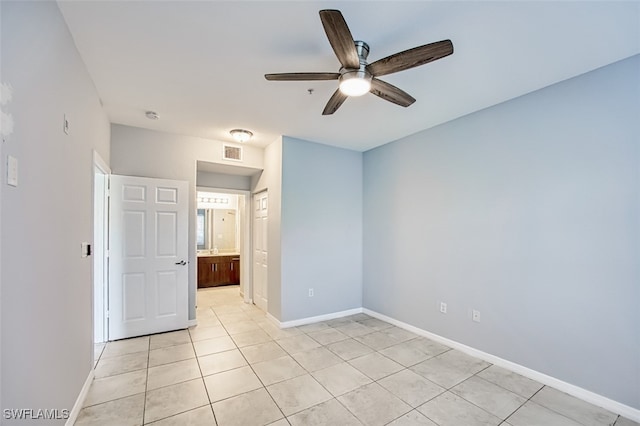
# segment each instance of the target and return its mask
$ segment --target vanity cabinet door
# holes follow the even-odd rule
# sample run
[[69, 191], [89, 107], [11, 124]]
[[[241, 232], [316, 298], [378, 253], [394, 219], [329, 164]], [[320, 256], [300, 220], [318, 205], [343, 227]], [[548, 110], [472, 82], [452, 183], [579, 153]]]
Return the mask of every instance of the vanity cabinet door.
[[230, 262], [230, 257], [226, 256], [222, 256], [218, 257], [215, 257], [215, 262], [213, 268], [213, 285], [222, 285], [231, 283], [230, 278], [231, 271]]
[[198, 257], [198, 262], [197, 281], [198, 287], [207, 287], [212, 280], [212, 275], [211, 271], [212, 271], [210, 259], [212, 259], [208, 257]]
[[232, 257], [231, 260], [230, 265], [231, 269], [230, 274], [230, 282], [234, 284], [240, 284], [240, 258], [238, 257]]

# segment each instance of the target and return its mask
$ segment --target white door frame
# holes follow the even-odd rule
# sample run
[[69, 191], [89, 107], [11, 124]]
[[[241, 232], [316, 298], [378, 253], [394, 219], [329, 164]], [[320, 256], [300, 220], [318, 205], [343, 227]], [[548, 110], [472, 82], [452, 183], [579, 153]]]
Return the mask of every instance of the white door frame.
[[[93, 201], [93, 260], [92, 265], [93, 287], [92, 296], [93, 343], [100, 343], [108, 341], [108, 320], [107, 316], [108, 286], [108, 263], [109, 221], [109, 190], [108, 185], [111, 172], [110, 168], [98, 153], [94, 149], [93, 154]], [[98, 185], [97, 176], [104, 180], [104, 185]], [[101, 207], [101, 213], [96, 210]]]
[[[196, 199], [198, 191], [234, 194], [239, 196], [238, 210], [240, 214], [241, 230], [240, 253], [240, 291], [245, 303], [253, 303], [252, 258], [252, 249], [251, 226], [252, 219], [251, 200], [251, 192], [246, 190], [240, 190], [203, 186], [196, 186]], [[196, 201], [196, 215], [197, 213], [197, 199]]]

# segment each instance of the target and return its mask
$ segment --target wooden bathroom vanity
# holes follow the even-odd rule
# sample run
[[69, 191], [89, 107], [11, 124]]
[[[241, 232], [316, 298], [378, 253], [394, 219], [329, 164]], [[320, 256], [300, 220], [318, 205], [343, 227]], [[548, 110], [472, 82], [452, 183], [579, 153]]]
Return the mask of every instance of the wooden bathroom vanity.
[[198, 256], [198, 288], [202, 288], [234, 284], [240, 284], [240, 254], [207, 254]]

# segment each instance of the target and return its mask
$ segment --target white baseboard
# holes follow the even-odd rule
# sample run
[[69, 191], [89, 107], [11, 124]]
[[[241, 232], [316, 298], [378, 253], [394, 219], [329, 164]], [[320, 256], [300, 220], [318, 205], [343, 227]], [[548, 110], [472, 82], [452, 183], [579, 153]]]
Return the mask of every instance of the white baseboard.
[[197, 323], [197, 319], [191, 319], [193, 320], [188, 320], [187, 325], [187, 327], [190, 327], [197, 326], [198, 322]]
[[511, 371], [559, 390], [589, 403], [593, 404], [634, 421], [640, 422], [640, 410], [634, 408], [587, 390], [542, 373], [471, 347], [405, 323], [363, 307], [362, 312], [406, 330], [428, 338], [465, 353]]
[[88, 376], [72, 409], [69, 414], [69, 416], [64, 426], [73, 426], [76, 421], [79, 414], [82, 408], [88, 392], [94, 378], [94, 370], [93, 367], [90, 371]]
[[265, 317], [275, 325], [280, 328], [282, 328], [281, 325], [280, 321], [271, 314], [267, 312]]
[[304, 325], [310, 324], [322, 321], [325, 321], [361, 313], [363, 312], [363, 308], [355, 308], [353, 309], [327, 314], [295, 320], [282, 322], [279, 321], [274, 317], [269, 314], [266, 315], [273, 321], [281, 328], [287, 328]]
[[348, 316], [363, 312], [369, 315], [421, 336], [425, 337], [490, 363], [506, 369], [566, 393], [587, 402], [598, 406], [636, 422], [640, 422], [640, 410], [629, 406], [553, 377], [504, 359], [411, 325], [366, 308], [356, 308], [348, 310], [290, 321], [281, 322], [269, 313], [265, 314], [267, 318], [280, 328], [286, 328], [310, 324]]

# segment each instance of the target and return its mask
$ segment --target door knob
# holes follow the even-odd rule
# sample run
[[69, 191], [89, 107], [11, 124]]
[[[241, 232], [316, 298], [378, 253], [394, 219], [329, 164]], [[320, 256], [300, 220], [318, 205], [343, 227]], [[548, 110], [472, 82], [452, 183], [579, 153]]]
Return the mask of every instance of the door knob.
[[186, 261], [184, 260], [183, 260], [179, 262], [174, 263], [177, 265], [186, 265]]

